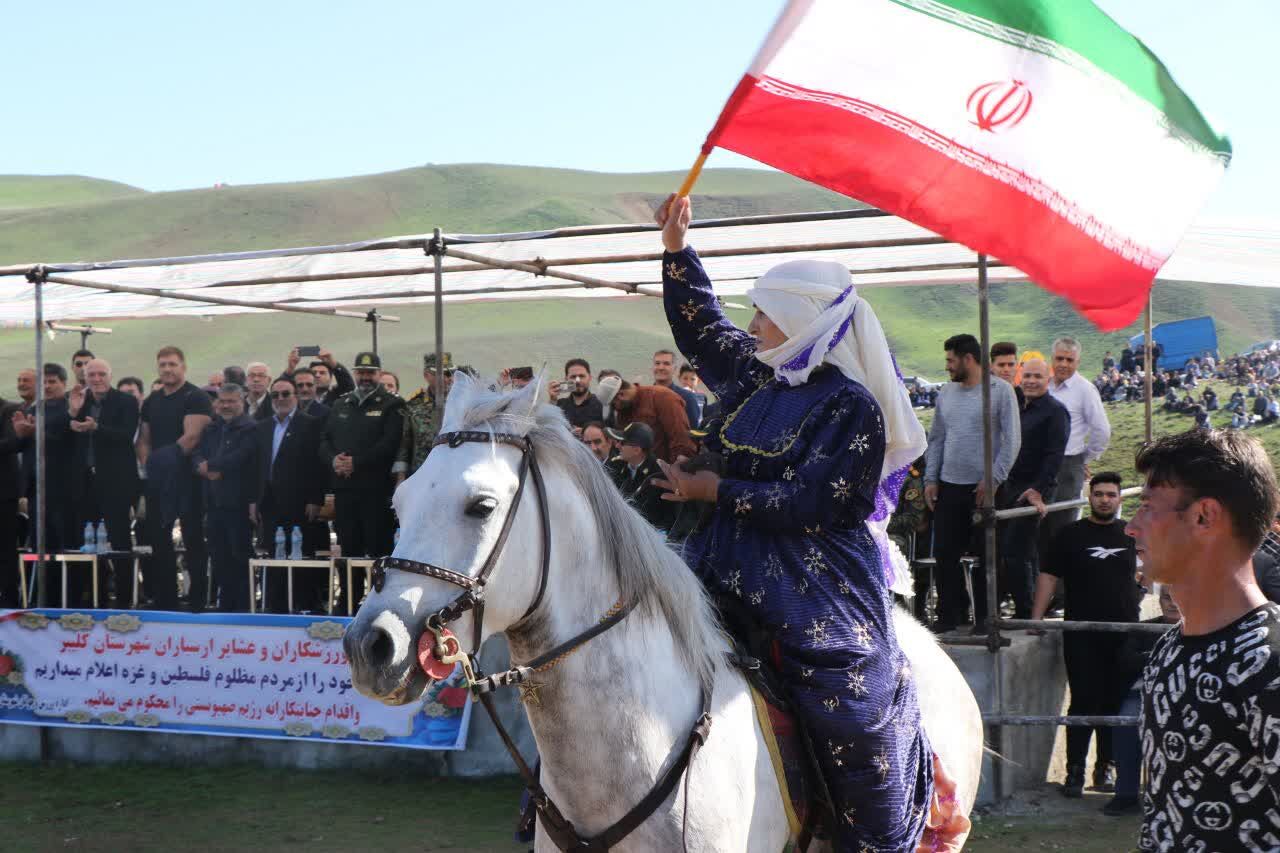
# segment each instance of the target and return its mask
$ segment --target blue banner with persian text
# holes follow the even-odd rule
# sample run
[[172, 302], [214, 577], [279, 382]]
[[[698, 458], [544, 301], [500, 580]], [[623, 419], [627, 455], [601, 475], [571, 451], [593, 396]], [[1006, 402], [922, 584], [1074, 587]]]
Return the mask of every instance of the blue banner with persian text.
[[421, 701], [394, 708], [364, 697], [353, 689], [341, 639], [350, 618], [98, 610], [0, 611], [0, 724], [63, 726], [316, 741], [447, 750], [464, 749], [471, 706], [459, 673], [431, 688]]

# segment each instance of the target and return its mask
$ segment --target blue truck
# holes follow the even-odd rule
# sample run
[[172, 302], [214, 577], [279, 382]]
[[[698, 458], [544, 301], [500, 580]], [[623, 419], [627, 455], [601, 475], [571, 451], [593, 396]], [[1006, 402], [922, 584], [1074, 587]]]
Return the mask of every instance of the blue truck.
[[[1156, 369], [1168, 370], [1179, 369], [1192, 358], [1202, 357], [1206, 352], [1218, 359], [1218, 341], [1213, 317], [1204, 316], [1157, 324], [1153, 328], [1153, 337], [1163, 350]], [[1129, 346], [1136, 351], [1144, 342], [1145, 336], [1140, 334], [1129, 338]]]

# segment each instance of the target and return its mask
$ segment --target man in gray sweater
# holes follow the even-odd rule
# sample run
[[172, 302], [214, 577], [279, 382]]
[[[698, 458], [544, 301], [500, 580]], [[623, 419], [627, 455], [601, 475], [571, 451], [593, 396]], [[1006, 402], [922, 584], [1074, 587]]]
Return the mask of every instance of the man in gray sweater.
[[[934, 632], [945, 633], [968, 621], [969, 603], [959, 559], [967, 553], [983, 554], [980, 530], [972, 524], [973, 511], [983, 503], [983, 441], [981, 348], [973, 335], [961, 334], [950, 338], [944, 343], [947, 371], [952, 381], [941, 389], [928, 441], [925, 498], [934, 515], [934, 547], [938, 601]], [[1013, 386], [994, 376], [989, 377], [993, 417], [994, 489], [1003, 484], [1020, 451], [1021, 433], [1018, 408]], [[986, 570], [976, 571], [972, 579], [974, 632], [982, 631], [986, 618]]]

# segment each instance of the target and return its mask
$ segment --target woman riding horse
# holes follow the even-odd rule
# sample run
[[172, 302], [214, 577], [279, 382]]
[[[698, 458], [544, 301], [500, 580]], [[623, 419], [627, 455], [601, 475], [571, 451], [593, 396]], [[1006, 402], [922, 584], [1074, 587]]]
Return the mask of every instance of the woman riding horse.
[[758, 310], [745, 333], [724, 316], [696, 252], [685, 243], [692, 212], [688, 198], [671, 197], [656, 214], [665, 248], [662, 270], [666, 313], [677, 345], [720, 400], [725, 417], [711, 427], [705, 446], [721, 456], [721, 474], [665, 465], [667, 499], [713, 503], [709, 521], [686, 542], [684, 557], [715, 596], [730, 599], [773, 639], [781, 660], [780, 675], [816, 750], [835, 809], [834, 839], [839, 850], [914, 851], [929, 822], [935, 787], [935, 762], [921, 723], [914, 679], [894, 633], [890, 587], [894, 571], [884, 530], [906, 470], [923, 452], [926, 442], [876, 316], [851, 285], [848, 269], [835, 262], [799, 260], [773, 267], [748, 292]]

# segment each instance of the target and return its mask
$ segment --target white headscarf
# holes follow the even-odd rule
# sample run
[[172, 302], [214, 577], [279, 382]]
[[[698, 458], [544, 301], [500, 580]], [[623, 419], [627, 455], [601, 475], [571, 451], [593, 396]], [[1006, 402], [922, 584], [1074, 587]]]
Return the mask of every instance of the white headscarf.
[[909, 466], [926, 451], [926, 439], [880, 324], [870, 305], [859, 297], [846, 267], [835, 261], [797, 260], [777, 265], [760, 277], [747, 295], [789, 338], [777, 348], [756, 352], [757, 359], [774, 369], [776, 379], [788, 385], [804, 384], [814, 369], [825, 362], [834, 366], [845, 376], [864, 386], [879, 403], [884, 418], [885, 454], [876, 497], [876, 507], [867, 523], [880, 547], [889, 583], [897, 592], [909, 580], [905, 560], [887, 537], [887, 527]]

